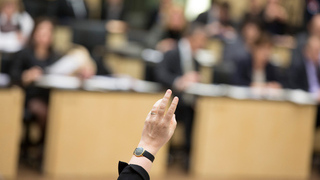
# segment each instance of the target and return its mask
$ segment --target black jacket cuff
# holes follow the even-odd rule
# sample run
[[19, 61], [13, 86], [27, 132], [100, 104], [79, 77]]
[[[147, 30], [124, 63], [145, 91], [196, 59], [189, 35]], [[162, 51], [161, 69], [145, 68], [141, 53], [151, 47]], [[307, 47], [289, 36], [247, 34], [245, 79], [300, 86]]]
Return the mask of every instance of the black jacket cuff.
[[124, 162], [119, 161], [118, 168], [119, 175], [124, 174], [126, 174], [131, 175], [129, 174], [135, 175], [139, 175], [141, 178], [141, 180], [150, 180], [149, 174], [148, 173], [145, 169], [138, 165], [130, 164], [130, 165]]

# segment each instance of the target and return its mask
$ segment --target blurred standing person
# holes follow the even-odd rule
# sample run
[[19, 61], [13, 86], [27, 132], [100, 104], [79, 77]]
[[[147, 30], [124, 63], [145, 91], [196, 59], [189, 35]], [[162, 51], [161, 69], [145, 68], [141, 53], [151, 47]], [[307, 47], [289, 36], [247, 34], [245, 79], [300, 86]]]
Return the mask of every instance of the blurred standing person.
[[[320, 57], [319, 59], [320, 51], [320, 42], [319, 37], [315, 36], [311, 36], [308, 40], [304, 48], [301, 53], [302, 56], [299, 56], [299, 61], [295, 64], [291, 64], [289, 71], [289, 77], [291, 88], [296, 89], [300, 89], [311, 93], [314, 98], [320, 103]], [[317, 127], [320, 127], [320, 117], [319, 110], [320, 106], [318, 104], [317, 121]]]
[[244, 86], [256, 87], [260, 87], [273, 88], [278, 89], [282, 87], [281, 80], [280, 76], [276, 67], [270, 63], [270, 58], [271, 54], [272, 44], [269, 34], [264, 33], [254, 42], [252, 50], [251, 56], [241, 60], [238, 60], [236, 63], [237, 70], [234, 76], [234, 81], [235, 85]]
[[271, 33], [272, 34], [278, 35], [282, 35], [285, 34], [286, 28], [287, 27], [288, 15], [286, 9], [282, 6], [281, 1], [282, 0], [268, 0], [267, 4], [262, 13], [262, 18], [264, 23], [265, 29]]
[[33, 20], [30, 15], [26, 12], [24, 10], [22, 2], [19, 0], [2, 0], [0, 3], [0, 50], [3, 54], [2, 55], [1, 72], [9, 73], [11, 61], [12, 54], [17, 52], [23, 48], [29, 37], [33, 29], [34, 24]]
[[185, 90], [191, 86], [191, 85], [200, 81], [199, 68], [199, 63], [195, 59], [195, 55], [197, 51], [205, 46], [207, 39], [207, 34], [203, 25], [193, 24], [187, 31], [186, 35], [178, 43], [178, 47], [173, 50], [169, 51], [165, 53], [163, 61], [158, 65], [155, 72], [157, 80], [162, 84], [167, 87], [172, 88], [174, 93], [180, 98], [180, 102], [178, 106], [176, 114], [178, 121], [180, 121], [184, 124], [185, 128], [185, 150], [187, 155], [186, 160], [185, 168], [188, 169], [189, 165], [189, 157], [191, 149], [192, 128], [193, 124], [194, 112], [194, 96], [190, 96], [184, 93]]
[[184, 14], [184, 9], [179, 6], [173, 5], [169, 8], [167, 16], [165, 16], [163, 23], [156, 24], [151, 30], [147, 38], [146, 39], [146, 43], [148, 47], [156, 49], [162, 52], [166, 52], [173, 49], [177, 46], [177, 43], [180, 39], [187, 25], [187, 21]]
[[17, 54], [13, 63], [11, 71], [11, 75], [14, 83], [21, 85], [24, 89], [26, 94], [25, 105], [26, 110], [26, 114], [35, 119], [41, 129], [42, 136], [40, 141], [44, 141], [44, 137], [47, 117], [48, 112], [49, 90], [40, 88], [34, 86], [34, 82], [40, 78], [44, 73], [44, 69], [48, 66], [52, 64], [58, 59], [58, 55], [54, 51], [52, 46], [53, 42], [53, 37], [54, 25], [51, 20], [46, 18], [41, 19], [37, 20], [36, 25], [31, 37], [30, 41], [29, 46], [24, 49]]

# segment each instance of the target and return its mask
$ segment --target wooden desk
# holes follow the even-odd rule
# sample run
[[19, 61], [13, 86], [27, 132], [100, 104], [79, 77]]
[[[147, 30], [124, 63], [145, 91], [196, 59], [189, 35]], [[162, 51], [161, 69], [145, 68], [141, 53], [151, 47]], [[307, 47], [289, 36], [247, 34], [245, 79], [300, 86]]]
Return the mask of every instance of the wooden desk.
[[[47, 174], [55, 176], [88, 176], [117, 177], [118, 171], [118, 160], [129, 162], [133, 151], [139, 143], [144, 122], [147, 115], [156, 101], [162, 98], [162, 94], [144, 94], [124, 92], [113, 92], [105, 93], [97, 92], [75, 91], [52, 90], [51, 95], [50, 108], [48, 124], [47, 138], [45, 152], [44, 170]], [[163, 148], [157, 155], [156, 159], [152, 168], [151, 176], [160, 176], [165, 174], [166, 170], [167, 152], [168, 148]]]
[[249, 100], [238, 100], [226, 98], [200, 97], [198, 101], [196, 114], [193, 144], [192, 164], [192, 171], [197, 177], [202, 176], [207, 177], [238, 178], [242, 177], [247, 178], [289, 178], [298, 179], [308, 177], [310, 173], [311, 159], [313, 141], [316, 107], [311, 105], [298, 105], [288, 102], [263, 101]]
[[18, 166], [18, 162], [20, 142], [21, 128], [22, 117], [23, 111], [24, 98], [22, 90], [18, 88], [12, 88], [8, 89], [0, 89], [0, 149], [0, 179], [2, 177], [12, 179], [16, 177]]

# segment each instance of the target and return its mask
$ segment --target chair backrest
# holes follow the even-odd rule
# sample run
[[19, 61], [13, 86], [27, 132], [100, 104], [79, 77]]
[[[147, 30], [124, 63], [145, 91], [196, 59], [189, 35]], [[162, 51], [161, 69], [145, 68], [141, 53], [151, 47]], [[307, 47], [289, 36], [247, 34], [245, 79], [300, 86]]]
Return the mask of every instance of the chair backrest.
[[86, 47], [91, 53], [95, 47], [98, 46], [104, 46], [106, 41], [106, 36], [107, 34], [104, 21], [92, 20], [80, 20], [82, 21], [77, 21], [72, 24], [72, 30], [73, 34], [72, 41], [73, 43], [82, 45]]

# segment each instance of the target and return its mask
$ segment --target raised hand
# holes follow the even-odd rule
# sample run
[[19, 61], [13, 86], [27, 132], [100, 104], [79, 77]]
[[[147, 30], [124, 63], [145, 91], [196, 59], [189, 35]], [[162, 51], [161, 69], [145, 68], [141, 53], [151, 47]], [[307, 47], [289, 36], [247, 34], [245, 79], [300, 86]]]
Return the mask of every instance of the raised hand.
[[142, 134], [141, 140], [139, 146], [143, 147], [151, 153], [155, 155], [161, 147], [169, 141], [173, 134], [175, 130], [177, 123], [175, 117], [175, 111], [179, 100], [176, 96], [173, 100], [167, 112], [165, 112], [169, 103], [170, 98], [172, 94], [172, 90], [167, 90], [167, 91], [163, 98], [155, 103], [152, 109], [148, 115], [146, 119]]

